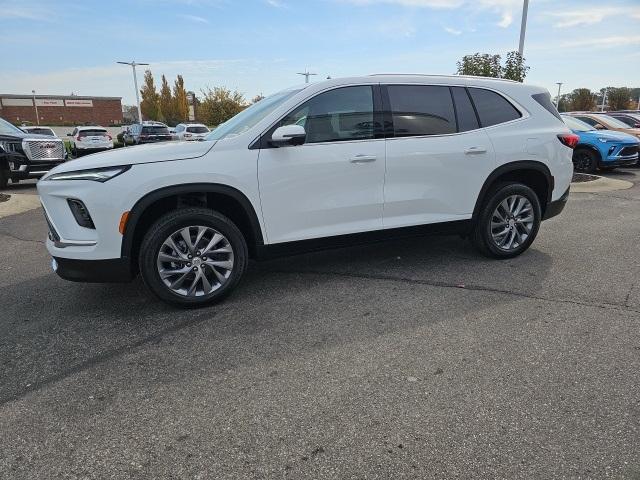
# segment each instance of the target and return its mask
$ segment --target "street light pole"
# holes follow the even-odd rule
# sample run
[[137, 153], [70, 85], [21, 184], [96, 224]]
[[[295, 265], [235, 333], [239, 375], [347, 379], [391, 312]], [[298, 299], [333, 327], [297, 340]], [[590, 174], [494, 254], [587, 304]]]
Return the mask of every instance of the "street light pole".
[[133, 71], [134, 87], [135, 89], [137, 106], [139, 119], [139, 123], [142, 123], [142, 117], [137, 80], [136, 70], [136, 66], [146, 66], [150, 64], [146, 63], [138, 63], [134, 61], [128, 62], [124, 62], [118, 61], [117, 63], [131, 66]]
[[519, 47], [519, 53], [521, 57], [523, 56], [525, 36], [526, 30], [527, 19], [528, 9], [529, 0], [524, 0], [523, 7], [521, 26], [520, 34]]
[[601, 112], [604, 112], [605, 107], [606, 103], [607, 95], [608, 91], [608, 87], [606, 87], [604, 91], [602, 104], [601, 107]]
[[300, 75], [305, 76], [305, 83], [309, 84], [309, 77], [311, 76], [318, 75], [315, 73], [311, 73], [306, 70], [304, 71], [306, 72], [299, 72], [296, 74]]
[[556, 83], [558, 86], [558, 91], [556, 101], [556, 109], [558, 109], [559, 105], [560, 97], [561, 87], [563, 84], [563, 82], [556, 82]]
[[39, 125], [39, 116], [38, 112], [36, 99], [35, 94], [36, 94], [35, 90], [32, 90], [33, 100], [34, 104], [35, 112], [36, 117], [37, 125]]

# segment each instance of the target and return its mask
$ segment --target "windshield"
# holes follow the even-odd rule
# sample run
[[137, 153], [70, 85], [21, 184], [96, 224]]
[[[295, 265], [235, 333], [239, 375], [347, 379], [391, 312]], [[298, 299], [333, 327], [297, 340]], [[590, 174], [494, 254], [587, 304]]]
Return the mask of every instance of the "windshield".
[[107, 135], [107, 130], [97, 129], [92, 129], [90, 130], [82, 130], [78, 132], [78, 137], [101, 136], [105, 136]]
[[199, 134], [204, 133], [208, 133], [209, 131], [207, 127], [203, 126], [194, 126], [192, 127], [187, 127], [186, 131], [190, 133], [195, 133]]
[[598, 118], [600, 118], [608, 125], [606, 126], [611, 126], [615, 128], [621, 128], [625, 129], [629, 128], [629, 126], [623, 122], [608, 115], [598, 115], [597, 119]]
[[23, 136], [24, 132], [18, 128], [14, 126], [5, 120], [1, 118], [0, 119], [0, 134], [9, 135], [18, 135]]
[[584, 122], [578, 119], [568, 116], [563, 115], [562, 117], [566, 125], [571, 129], [575, 131], [585, 132], [586, 131], [592, 131], [597, 129]]
[[51, 136], [55, 136], [54, 132], [50, 129], [46, 128], [35, 127], [35, 128], [32, 127], [24, 129], [29, 133], [44, 135]]
[[301, 90], [288, 90], [277, 93], [263, 99], [255, 103], [213, 130], [205, 139], [211, 141], [220, 140], [227, 137], [240, 135], [254, 126], [290, 98]]

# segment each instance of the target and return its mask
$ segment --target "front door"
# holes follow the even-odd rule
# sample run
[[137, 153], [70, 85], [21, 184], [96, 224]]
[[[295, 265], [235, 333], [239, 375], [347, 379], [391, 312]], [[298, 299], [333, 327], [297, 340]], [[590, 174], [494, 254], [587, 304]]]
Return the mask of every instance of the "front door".
[[305, 144], [262, 148], [258, 160], [258, 176], [263, 217], [269, 243], [277, 243], [382, 229], [383, 189], [385, 170], [385, 141], [381, 134], [374, 110], [374, 92], [377, 100], [377, 85], [362, 85], [338, 88], [320, 93], [296, 108], [275, 126], [296, 124], [304, 127], [306, 132]]

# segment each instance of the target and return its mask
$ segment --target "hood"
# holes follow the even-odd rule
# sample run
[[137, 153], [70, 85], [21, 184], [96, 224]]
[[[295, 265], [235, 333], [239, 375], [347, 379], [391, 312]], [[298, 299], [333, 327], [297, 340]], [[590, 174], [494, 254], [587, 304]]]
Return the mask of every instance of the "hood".
[[0, 137], [3, 140], [14, 141], [17, 139], [37, 139], [46, 140], [61, 141], [61, 139], [57, 137], [52, 137], [47, 135], [27, 133], [22, 131], [18, 132], [9, 134], [1, 134]]
[[68, 161], [52, 170], [51, 173], [57, 173], [105, 167], [182, 160], [204, 156], [217, 142], [179, 142], [167, 142], [124, 147], [93, 154]]
[[584, 132], [576, 131], [573, 132], [577, 134], [582, 138], [597, 141], [598, 138], [603, 138], [611, 141], [626, 142], [624, 143], [630, 142], [631, 143], [638, 142], [638, 138], [635, 137], [626, 133], [616, 131], [606, 130], [595, 130], [591, 131]]

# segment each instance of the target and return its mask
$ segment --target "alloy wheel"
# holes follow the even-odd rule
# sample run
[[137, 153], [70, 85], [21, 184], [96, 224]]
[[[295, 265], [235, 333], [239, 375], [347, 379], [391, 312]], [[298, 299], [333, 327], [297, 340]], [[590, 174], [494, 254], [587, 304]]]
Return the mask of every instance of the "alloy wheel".
[[228, 239], [218, 231], [210, 227], [202, 226], [188, 226], [174, 232], [164, 241], [159, 250], [156, 261], [158, 274], [165, 285], [176, 294], [189, 297], [208, 295], [222, 287], [228, 280], [234, 268], [234, 254], [233, 249]]
[[525, 243], [532, 231], [534, 223], [534, 210], [532, 204], [525, 196], [519, 195], [511, 195], [499, 203], [493, 213], [491, 220], [491, 232], [492, 238], [496, 246], [501, 249], [507, 251], [515, 250]]

